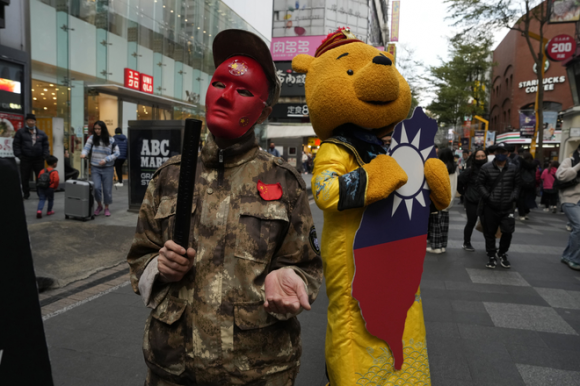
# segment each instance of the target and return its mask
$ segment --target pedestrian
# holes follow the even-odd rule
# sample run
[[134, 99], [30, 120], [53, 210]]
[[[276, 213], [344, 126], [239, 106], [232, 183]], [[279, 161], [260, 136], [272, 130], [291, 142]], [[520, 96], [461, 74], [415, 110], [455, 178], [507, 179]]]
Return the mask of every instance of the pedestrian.
[[267, 152], [275, 157], [280, 157], [280, 153], [279, 152], [275, 147], [275, 143], [271, 142], [273, 143], [270, 143], [270, 147], [268, 148]]
[[486, 150], [488, 162], [492, 162], [494, 160], [496, 151], [497, 145], [491, 145], [486, 148]]
[[68, 150], [65, 150], [64, 153], [65, 177], [65, 181], [70, 179], [75, 180], [78, 178], [79, 174], [79, 170], [76, 169], [72, 167], [70, 160], [70, 154]]
[[537, 167], [532, 156], [529, 152], [524, 152], [520, 166], [519, 172], [522, 183], [519, 197], [517, 203], [519, 219], [522, 220], [528, 220], [531, 209], [538, 207], [535, 201], [536, 197], [536, 173]]
[[458, 167], [455, 158], [451, 149], [447, 147], [438, 151], [438, 157], [447, 167], [449, 175], [451, 187], [451, 200], [449, 206], [446, 208], [438, 211], [432, 203], [431, 206], [431, 212], [429, 220], [428, 239], [430, 244], [427, 248], [426, 251], [430, 253], [438, 254], [446, 252], [446, 248], [448, 243], [449, 223], [449, 210], [452, 206], [457, 191], [458, 171], [457, 173]]
[[463, 150], [462, 155], [462, 170], [467, 170], [471, 165], [472, 159], [471, 155], [472, 153], [468, 150]]
[[93, 134], [88, 139], [82, 151], [81, 158], [88, 158], [91, 166], [91, 173], [94, 184], [94, 198], [98, 205], [94, 213], [95, 217], [103, 211], [103, 197], [104, 199], [104, 213], [108, 218], [110, 215], [109, 206], [112, 202], [112, 192], [114, 168], [114, 162], [119, 155], [119, 149], [115, 142], [114, 138], [110, 136], [106, 124], [102, 121], [96, 121], [93, 127]]
[[39, 173], [37, 177], [37, 184], [36, 188], [39, 199], [36, 216], [38, 219], [42, 218], [42, 212], [46, 201], [48, 201], [46, 216], [54, 214], [53, 208], [54, 198], [54, 193], [59, 185], [59, 175], [56, 169], [58, 161], [56, 157], [49, 155], [46, 160], [47, 168], [43, 168]]
[[479, 202], [481, 198], [481, 193], [477, 184], [479, 172], [482, 166], [487, 163], [487, 158], [485, 152], [481, 149], [477, 149], [472, 159], [469, 160], [470, 167], [468, 167], [464, 173], [460, 174], [458, 182], [459, 190], [464, 192], [462, 196], [464, 197], [464, 205], [467, 217], [467, 222], [464, 229], [464, 236], [463, 249], [470, 252], [474, 252], [475, 250], [471, 243], [471, 238], [478, 219], [477, 210]]
[[114, 164], [117, 176], [117, 183], [114, 185], [118, 187], [123, 187], [123, 164], [125, 163], [127, 156], [127, 137], [122, 134], [122, 129], [118, 127], [115, 130], [115, 134], [114, 138], [115, 142], [118, 147], [119, 151], [119, 156], [115, 160], [115, 164]]
[[564, 184], [568, 187], [564, 189], [560, 186], [559, 195], [562, 209], [568, 218], [572, 230], [569, 236], [568, 244], [563, 253], [561, 261], [566, 264], [572, 269], [576, 270], [580, 270], [580, 145], [571, 156], [563, 160], [556, 173], [557, 184]]
[[[501, 142], [496, 148], [494, 160], [483, 165], [480, 170], [477, 181], [482, 197], [478, 206], [478, 214], [481, 220], [485, 239], [487, 256], [489, 260], [485, 267], [495, 269], [498, 259], [502, 267], [511, 268], [507, 253], [511, 243], [512, 235], [515, 229], [515, 203], [519, 195], [521, 187], [521, 180], [515, 165], [507, 162], [507, 151]], [[495, 238], [498, 228], [502, 231], [499, 246], [499, 252], [496, 247]]]
[[[139, 214], [136, 234], [128, 256], [133, 287], [152, 311], [145, 328], [144, 356], [149, 371], [144, 385], [203, 385], [210, 386], [235, 385], [292, 386], [297, 376], [301, 353], [300, 326], [296, 316], [302, 309], [309, 310], [322, 282], [322, 265], [305, 184], [296, 169], [283, 160], [259, 151], [253, 126], [266, 120], [279, 96], [280, 85], [268, 46], [255, 33], [239, 30], [224, 30], [212, 41], [215, 70], [206, 95], [206, 121], [209, 132], [198, 163], [191, 222], [191, 239], [187, 249], [172, 242], [181, 157], [173, 157], [158, 169], [149, 183]], [[247, 118], [241, 124], [239, 116]]]
[[557, 170], [560, 165], [558, 161], [552, 161], [548, 167], [542, 172], [541, 177], [543, 193], [542, 194], [545, 204], [544, 212], [547, 212], [551, 210], [555, 214], [557, 211], [558, 191], [553, 188], [554, 183]]
[[388, 134], [382, 137], [381, 140], [382, 140], [384, 149], [388, 151], [391, 145], [392, 133], [388, 133]]
[[306, 152], [304, 151], [303, 150], [302, 158], [303, 172], [304, 174], [308, 174], [309, 172], [308, 164], [309, 158]]
[[15, 135], [13, 141], [13, 152], [15, 157], [19, 158], [20, 162], [20, 174], [23, 193], [23, 198], [27, 200], [30, 196], [29, 180], [32, 171], [36, 177], [44, 167], [45, 158], [50, 155], [48, 137], [44, 132], [36, 127], [36, 119], [34, 114], [27, 114], [25, 118], [25, 127], [18, 130]]

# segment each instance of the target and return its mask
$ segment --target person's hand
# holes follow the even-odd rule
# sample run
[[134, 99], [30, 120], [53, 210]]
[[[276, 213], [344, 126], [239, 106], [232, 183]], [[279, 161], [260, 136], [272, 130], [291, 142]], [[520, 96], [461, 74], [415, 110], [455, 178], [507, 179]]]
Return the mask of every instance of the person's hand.
[[272, 312], [284, 315], [288, 313], [295, 314], [299, 312], [301, 307], [307, 310], [311, 309], [304, 281], [291, 269], [278, 269], [267, 275], [265, 281], [265, 293], [266, 299], [264, 306], [268, 312]]
[[85, 154], [81, 154], [80, 158], [83, 159], [87, 158], [86, 157], [86, 155]]
[[163, 280], [167, 282], [175, 282], [180, 281], [187, 272], [193, 267], [194, 259], [196, 255], [196, 251], [192, 248], [187, 248], [187, 256], [185, 256], [186, 252], [185, 249], [171, 240], [168, 240], [164, 245], [164, 247], [159, 250], [158, 267], [159, 272]]
[[105, 160], [101, 160], [100, 162], [99, 160], [99, 165], [103, 166], [104, 164], [105, 166], [106, 162]]

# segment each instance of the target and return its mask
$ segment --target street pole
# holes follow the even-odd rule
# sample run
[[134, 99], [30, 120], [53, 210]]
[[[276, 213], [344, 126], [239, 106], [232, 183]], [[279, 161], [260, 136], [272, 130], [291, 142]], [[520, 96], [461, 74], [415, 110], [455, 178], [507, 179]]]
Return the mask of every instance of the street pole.
[[540, 41], [540, 50], [542, 57], [540, 67], [542, 83], [537, 85], [535, 105], [535, 111], [536, 125], [534, 135], [533, 135], [530, 147], [530, 153], [534, 159], [535, 158], [536, 148], [536, 143], [539, 132], [542, 136], [544, 132], [540, 132], [540, 128], [544, 123], [539, 121], [539, 116], [538, 109], [544, 107], [539, 105], [539, 99], [540, 87], [543, 87], [543, 82], [545, 71], [545, 63], [546, 59], [545, 50], [545, 44], [549, 41], [546, 38], [540, 39], [540, 36], [532, 32], [528, 32], [529, 37], [538, 41]]
[[486, 120], [481, 117], [476, 115], [474, 118], [485, 124], [485, 128], [483, 146], [484, 151], [486, 148], [487, 133], [488, 131], [489, 125], [489, 121]]

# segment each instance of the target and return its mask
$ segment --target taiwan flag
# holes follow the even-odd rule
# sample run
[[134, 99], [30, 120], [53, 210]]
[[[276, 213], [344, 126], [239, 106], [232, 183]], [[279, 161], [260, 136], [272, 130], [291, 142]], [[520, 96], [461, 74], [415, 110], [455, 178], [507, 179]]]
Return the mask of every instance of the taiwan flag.
[[387, 343], [392, 352], [397, 370], [401, 369], [404, 360], [402, 339], [408, 310], [413, 304], [421, 279], [426, 251], [426, 242], [430, 209], [429, 188], [426, 182], [424, 172], [424, 164], [427, 159], [435, 157], [434, 138], [437, 131], [437, 124], [418, 107], [411, 118], [398, 124], [393, 133], [391, 145], [388, 152], [407, 173], [408, 182], [387, 198], [368, 206], [365, 211], [354, 241], [354, 251], [355, 273], [352, 288], [354, 298], [358, 301], [368, 332]]

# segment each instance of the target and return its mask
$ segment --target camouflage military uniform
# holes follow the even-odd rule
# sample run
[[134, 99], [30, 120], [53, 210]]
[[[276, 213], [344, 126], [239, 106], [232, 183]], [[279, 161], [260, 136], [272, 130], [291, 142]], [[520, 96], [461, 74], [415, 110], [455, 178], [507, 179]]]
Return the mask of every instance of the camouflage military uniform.
[[[221, 151], [210, 137], [203, 149], [198, 166], [192, 213], [192, 235], [190, 244], [197, 252], [193, 269], [180, 282], [165, 284], [158, 280], [154, 284], [149, 305], [154, 308], [146, 324], [143, 351], [149, 370], [147, 385], [292, 385], [298, 369], [301, 352], [300, 325], [296, 318], [269, 314], [264, 307], [264, 283], [266, 275], [273, 270], [286, 267], [294, 270], [305, 282], [311, 303], [315, 300], [322, 278], [322, 264], [318, 252], [310, 209], [304, 183], [295, 170], [281, 159], [273, 157], [258, 149], [251, 129], [232, 147]], [[180, 162], [178, 155], [166, 162], [155, 174], [149, 185], [141, 208], [135, 237], [128, 258], [133, 289], [139, 293], [139, 279], [146, 267], [166, 241], [172, 238]], [[281, 183], [283, 194], [279, 200], [266, 201], [258, 194], [257, 181], [267, 184]]]

